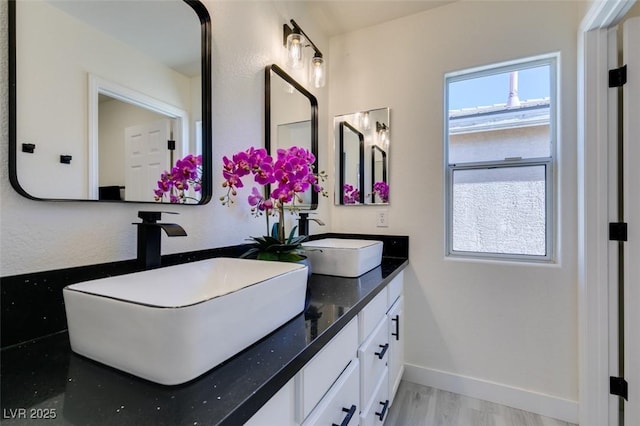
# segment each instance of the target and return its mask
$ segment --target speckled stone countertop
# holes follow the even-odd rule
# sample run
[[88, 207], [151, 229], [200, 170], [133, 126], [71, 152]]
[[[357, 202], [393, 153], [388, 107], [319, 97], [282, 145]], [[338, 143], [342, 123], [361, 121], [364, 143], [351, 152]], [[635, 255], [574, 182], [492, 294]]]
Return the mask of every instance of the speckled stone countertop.
[[69, 345], [68, 334], [64, 332], [15, 346], [2, 351], [1, 385], [2, 423], [9, 425], [31, 424], [62, 425], [227, 425], [240, 425], [247, 420], [287, 382], [380, 291], [409, 263], [406, 258], [384, 257], [381, 265], [358, 278], [344, 278], [313, 274], [309, 280], [309, 306], [306, 311], [242, 352], [196, 379], [179, 386], [163, 386], [143, 380], [87, 359], [72, 352]]

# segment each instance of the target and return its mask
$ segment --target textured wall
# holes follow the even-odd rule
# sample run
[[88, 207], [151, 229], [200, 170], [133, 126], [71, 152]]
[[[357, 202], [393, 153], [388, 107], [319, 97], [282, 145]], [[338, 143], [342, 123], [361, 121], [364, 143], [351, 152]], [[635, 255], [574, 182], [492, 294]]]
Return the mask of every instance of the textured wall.
[[[252, 218], [245, 203], [237, 203], [230, 209], [219, 205], [217, 199], [221, 194], [220, 158], [252, 145], [262, 146], [264, 139], [264, 66], [270, 63], [282, 63], [282, 24], [293, 18], [311, 34], [321, 49], [328, 49], [328, 40], [319, 32], [310, 18], [303, 3], [205, 1], [212, 18], [213, 40], [213, 122], [214, 196], [212, 202], [204, 206], [157, 206], [146, 204], [115, 204], [76, 202], [39, 202], [20, 197], [10, 186], [8, 178], [7, 43], [7, 5], [5, 0], [0, 0], [0, 66], [0, 86], [3, 101], [0, 105], [0, 243], [0, 276], [129, 259], [135, 258], [135, 228], [130, 223], [137, 221], [137, 211], [143, 209], [179, 211], [180, 216], [170, 218], [184, 227], [189, 235], [185, 238], [163, 238], [163, 253], [174, 253], [242, 243], [248, 236], [264, 233], [264, 221]], [[321, 123], [327, 123], [326, 89], [312, 90], [319, 100]], [[327, 168], [326, 126], [320, 129], [321, 150], [319, 159], [321, 168]], [[328, 223], [328, 201], [322, 199], [319, 216]], [[318, 230], [312, 225], [312, 233]]]

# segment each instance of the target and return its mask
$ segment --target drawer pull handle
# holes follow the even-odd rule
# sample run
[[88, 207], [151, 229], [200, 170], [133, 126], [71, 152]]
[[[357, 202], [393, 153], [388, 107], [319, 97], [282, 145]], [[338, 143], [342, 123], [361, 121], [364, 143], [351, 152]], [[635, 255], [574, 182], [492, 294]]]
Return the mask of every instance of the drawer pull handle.
[[347, 413], [347, 414], [340, 425], [333, 423], [332, 426], [347, 426], [351, 420], [357, 408], [356, 405], [352, 405], [351, 408], [342, 408], [342, 411]]
[[375, 356], [376, 354], [380, 360], [381, 358], [381, 361], [389, 348], [389, 344], [388, 343], [384, 345], [379, 345], [380, 349], [381, 348], [383, 349], [379, 352], [375, 352]]
[[375, 412], [375, 415], [377, 415], [380, 421], [383, 421], [386, 413], [389, 406], [389, 400], [383, 401], [385, 402], [380, 401], [379, 404], [381, 404], [383, 408], [382, 409], [380, 412]]
[[396, 341], [399, 341], [400, 332], [399, 327], [400, 329], [399, 323], [400, 325], [399, 315], [397, 315], [391, 320], [395, 322], [395, 332], [390, 334], [396, 338]]

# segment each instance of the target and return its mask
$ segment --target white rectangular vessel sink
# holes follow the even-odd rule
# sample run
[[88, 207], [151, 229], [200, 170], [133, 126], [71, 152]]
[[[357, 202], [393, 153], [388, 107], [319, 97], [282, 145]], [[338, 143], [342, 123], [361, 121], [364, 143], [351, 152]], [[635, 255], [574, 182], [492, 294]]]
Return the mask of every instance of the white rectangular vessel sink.
[[304, 253], [310, 261], [312, 274], [313, 273], [346, 277], [357, 277], [380, 265], [382, 256], [383, 242], [372, 240], [348, 239], [327, 238], [303, 243], [303, 247], [309, 249]]
[[246, 348], [303, 311], [306, 291], [307, 267], [302, 264], [229, 258], [215, 258], [206, 260], [69, 285], [63, 289], [71, 347], [74, 352], [116, 368], [160, 384], [171, 385], [181, 384], [197, 377]]

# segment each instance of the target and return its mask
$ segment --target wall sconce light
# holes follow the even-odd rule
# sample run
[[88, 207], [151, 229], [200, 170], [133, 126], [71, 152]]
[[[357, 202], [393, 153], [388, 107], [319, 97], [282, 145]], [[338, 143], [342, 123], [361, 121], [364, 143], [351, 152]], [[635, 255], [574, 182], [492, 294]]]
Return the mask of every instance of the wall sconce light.
[[376, 132], [377, 132], [379, 136], [379, 140], [382, 146], [386, 149], [388, 146], [389, 141], [388, 140], [389, 127], [384, 123], [379, 123], [381, 122], [376, 121]]
[[309, 46], [313, 48], [314, 52], [309, 68], [309, 80], [314, 87], [319, 88], [324, 87], [326, 83], [326, 66], [321, 52], [295, 21], [291, 18], [290, 22], [292, 27], [283, 23], [283, 43], [286, 47], [287, 51], [287, 66], [293, 69], [301, 69], [304, 65], [304, 47]]
[[370, 118], [369, 111], [366, 111], [362, 113], [361, 118], [361, 126], [365, 131], [369, 130], [371, 126], [370, 122]]

